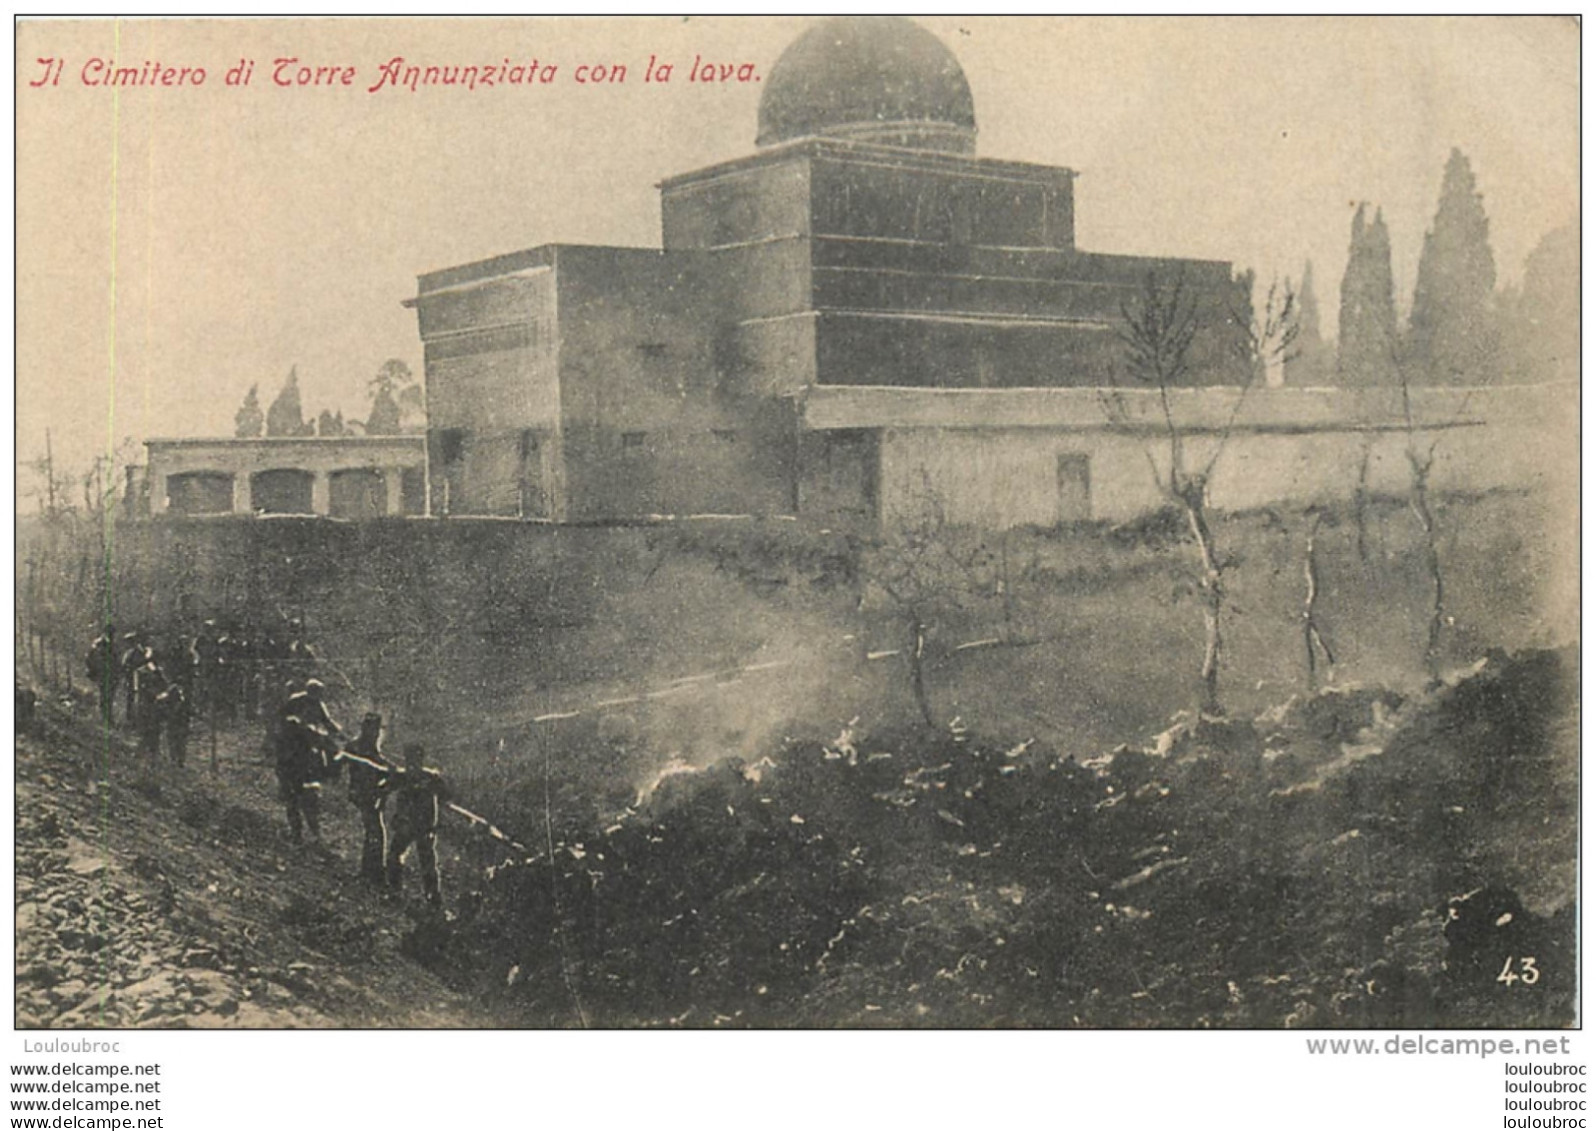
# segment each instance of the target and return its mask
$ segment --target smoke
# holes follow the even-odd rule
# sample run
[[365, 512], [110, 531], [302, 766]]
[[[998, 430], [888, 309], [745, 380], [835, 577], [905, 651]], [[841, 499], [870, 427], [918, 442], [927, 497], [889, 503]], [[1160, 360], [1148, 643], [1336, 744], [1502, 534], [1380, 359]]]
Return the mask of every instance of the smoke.
[[626, 751], [624, 773], [635, 796], [646, 797], [667, 777], [726, 761], [752, 763], [776, 750], [786, 741], [813, 738], [834, 727], [835, 703], [846, 696], [846, 684], [853, 678], [856, 661], [843, 634], [834, 625], [814, 623], [807, 632], [793, 631], [793, 625], [752, 654], [746, 663], [711, 673], [671, 674], [657, 671], [649, 681], [655, 689], [637, 701], [599, 709], [597, 731], [609, 748]]
[[[464, 593], [460, 578], [433, 572], [448, 593], [428, 596], [422, 615], [393, 615], [377, 693], [391, 721], [390, 740], [422, 740], [468, 802], [524, 825], [611, 816], [653, 793], [660, 781], [732, 758], [751, 764], [790, 740], [830, 737], [872, 687], [862, 679], [857, 604], [844, 585], [812, 585], [814, 573], [746, 535], [733, 549], [650, 545], [636, 531], [587, 531], [565, 559], [524, 562], [520, 586], [549, 594], [550, 605], [522, 600], [514, 617], [492, 612], [505, 596]], [[418, 631], [423, 620], [442, 631]], [[403, 593], [411, 605], [424, 599]]]

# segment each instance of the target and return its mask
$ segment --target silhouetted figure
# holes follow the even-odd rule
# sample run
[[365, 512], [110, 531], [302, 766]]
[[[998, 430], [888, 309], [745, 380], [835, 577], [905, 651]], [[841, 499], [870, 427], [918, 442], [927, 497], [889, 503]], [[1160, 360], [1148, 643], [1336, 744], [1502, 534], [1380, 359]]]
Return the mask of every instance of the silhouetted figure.
[[276, 765], [280, 798], [285, 805], [291, 839], [297, 844], [303, 840], [303, 828], [308, 827], [313, 840], [320, 840], [319, 803], [322, 783], [332, 775], [332, 756], [336, 751], [335, 735], [342, 730], [328, 714], [321, 698], [324, 689], [320, 681], [310, 680], [303, 689], [291, 695], [282, 708], [281, 729], [277, 740]]
[[284, 718], [296, 718], [305, 725], [322, 728], [330, 735], [342, 734], [342, 728], [328, 713], [324, 702], [325, 686], [320, 680], [312, 679], [305, 681], [302, 689], [291, 693], [282, 708]]
[[212, 711], [221, 707], [217, 697], [220, 661], [218, 642], [219, 631], [215, 620], [206, 619], [194, 636], [193, 645], [196, 677], [194, 691], [191, 697], [191, 708], [198, 711]]
[[157, 758], [160, 752], [163, 717], [159, 702], [161, 696], [167, 689], [169, 685], [159, 665], [151, 657], [133, 673], [136, 708], [135, 724], [139, 737], [140, 752], [152, 758]]
[[170, 683], [181, 687], [188, 702], [193, 704], [198, 660], [195, 637], [180, 633], [173, 634], [168, 643], [158, 654], [157, 659]]
[[285, 807], [290, 837], [295, 844], [301, 843], [307, 826], [313, 840], [320, 841], [319, 802], [327, 758], [328, 736], [318, 728], [305, 725], [296, 718], [288, 721], [279, 743], [275, 769], [279, 787], [279, 797]]
[[92, 642], [86, 657], [86, 675], [95, 689], [102, 720], [107, 727], [111, 724], [114, 708], [114, 698], [119, 679], [115, 627], [108, 623], [103, 633]]
[[137, 722], [137, 700], [136, 673], [152, 659], [150, 651], [142, 642], [137, 632], [124, 633], [118, 668], [118, 676], [125, 689], [125, 722], [131, 725]]
[[389, 843], [387, 865], [387, 884], [395, 892], [402, 888], [404, 858], [411, 847], [415, 848], [426, 898], [433, 906], [441, 906], [441, 889], [436, 849], [436, 833], [443, 805], [447, 800], [447, 788], [439, 771], [423, 764], [424, 750], [420, 744], [408, 744], [404, 750], [404, 767], [396, 773], [391, 788], [396, 798]]
[[382, 716], [372, 713], [363, 718], [359, 734], [339, 756], [339, 761], [348, 768], [348, 798], [360, 817], [363, 834], [360, 873], [362, 879], [380, 886], [385, 882], [388, 839], [384, 810], [387, 788], [395, 773], [395, 768], [384, 759], [381, 750]]
[[189, 698], [180, 683], [172, 683], [156, 697], [155, 712], [158, 717], [160, 727], [165, 730], [168, 753], [173, 763], [181, 768], [185, 763], [192, 711]]

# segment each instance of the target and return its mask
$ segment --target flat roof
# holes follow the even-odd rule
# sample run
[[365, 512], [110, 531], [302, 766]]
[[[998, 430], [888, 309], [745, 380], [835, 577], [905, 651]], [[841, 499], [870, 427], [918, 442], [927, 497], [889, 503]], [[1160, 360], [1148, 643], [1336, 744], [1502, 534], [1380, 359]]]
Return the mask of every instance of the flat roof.
[[144, 441], [145, 447], [261, 446], [283, 446], [310, 445], [370, 447], [392, 446], [411, 447], [425, 447], [426, 437], [421, 432], [395, 435], [362, 435], [329, 437], [317, 436], [152, 438]]
[[963, 172], [1042, 182], [1070, 182], [1078, 175], [1074, 169], [1008, 160], [966, 156], [935, 151], [811, 136], [763, 149], [751, 154], [667, 178], [658, 184], [658, 189], [667, 190], [714, 178], [729, 172], [800, 159], [830, 159], [892, 164], [905, 168], [915, 168], [947, 172]]

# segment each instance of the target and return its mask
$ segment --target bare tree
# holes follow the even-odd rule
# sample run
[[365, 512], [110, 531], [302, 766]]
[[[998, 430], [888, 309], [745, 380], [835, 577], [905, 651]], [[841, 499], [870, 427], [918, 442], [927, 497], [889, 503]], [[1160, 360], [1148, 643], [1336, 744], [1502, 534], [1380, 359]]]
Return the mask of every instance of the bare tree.
[[1409, 469], [1409, 506], [1421, 529], [1423, 561], [1430, 587], [1430, 599], [1424, 658], [1426, 673], [1432, 684], [1438, 682], [1440, 670], [1440, 640], [1446, 619], [1444, 584], [1439, 555], [1436, 519], [1429, 500], [1430, 484], [1439, 438], [1424, 443], [1414, 417], [1407, 371], [1403, 369], [1401, 395], [1406, 439], [1404, 453]]
[[1356, 550], [1360, 563], [1368, 564], [1367, 534], [1367, 517], [1370, 498], [1369, 485], [1369, 473], [1374, 447], [1374, 432], [1364, 431], [1360, 440], [1358, 474], [1352, 497]]
[[53, 437], [46, 431], [44, 457], [22, 465], [39, 476], [39, 515], [18, 526], [18, 547], [25, 547], [26, 580], [17, 585], [16, 628], [35, 675], [60, 691], [69, 691], [85, 629], [110, 619], [109, 576], [115, 560], [109, 549], [119, 484], [116, 468], [132, 459], [138, 448], [130, 438], [93, 460], [87, 470], [70, 468], [53, 454]]
[[[1240, 331], [1232, 363], [1239, 379], [1225, 422], [1201, 462], [1190, 457], [1187, 439], [1191, 424], [1177, 421], [1169, 393], [1191, 373], [1191, 350], [1201, 327], [1196, 299], [1187, 289], [1183, 271], [1167, 284], [1150, 271], [1137, 298], [1122, 303], [1117, 337], [1124, 350], [1127, 369], [1136, 386], [1157, 391], [1165, 458], [1162, 465], [1151, 447], [1144, 448], [1155, 484], [1163, 495], [1182, 511], [1195, 544], [1200, 571], [1196, 582], [1205, 622], [1205, 647], [1199, 682], [1199, 711], [1207, 715], [1222, 715], [1219, 676], [1223, 646], [1224, 573], [1229, 563], [1217, 547], [1208, 513], [1208, 487], [1213, 473], [1227, 447], [1250, 390], [1265, 367], [1286, 361], [1298, 334], [1297, 301], [1289, 283], [1271, 283], [1261, 314], [1231, 310], [1228, 318]], [[1119, 389], [1105, 390], [1101, 401], [1112, 423], [1130, 425], [1131, 411]]]
[[902, 617], [904, 636], [901, 650], [915, 706], [928, 728], [939, 725], [927, 682], [928, 640], [939, 619], [967, 608], [971, 601], [994, 591], [991, 556], [982, 544], [964, 548], [949, 522], [941, 500], [922, 474], [922, 492], [913, 505], [913, 513], [876, 538], [861, 555], [861, 577], [866, 589], [873, 587], [885, 595]]
[[1303, 636], [1306, 658], [1308, 688], [1311, 692], [1317, 688], [1318, 658], [1321, 653], [1327, 665], [1333, 667], [1336, 661], [1324, 634], [1318, 615], [1318, 601], [1320, 585], [1316, 547], [1317, 534], [1326, 513], [1323, 508], [1315, 506], [1308, 508], [1307, 515], [1309, 522], [1304, 548], [1304, 569], [1305, 591], [1303, 618]]
[[45, 454], [26, 463], [26, 467], [38, 480], [34, 492], [38, 500], [40, 514], [47, 518], [54, 518], [71, 508], [68, 486], [72, 477], [59, 469], [53, 455], [53, 447], [50, 429], [45, 430]]
[[[1431, 482], [1440, 436], [1428, 436], [1415, 414], [1411, 389], [1415, 367], [1413, 355], [1393, 333], [1388, 344], [1392, 364], [1398, 377], [1403, 426], [1405, 434], [1404, 457], [1408, 467], [1408, 505], [1420, 528], [1422, 557], [1430, 595], [1428, 604], [1424, 654], [1424, 670], [1432, 686], [1440, 681], [1441, 639], [1449, 617], [1446, 610], [1446, 592], [1439, 551], [1440, 538], [1436, 514], [1431, 504]], [[1472, 393], [1465, 393], [1454, 412], [1457, 417], [1463, 416]]]

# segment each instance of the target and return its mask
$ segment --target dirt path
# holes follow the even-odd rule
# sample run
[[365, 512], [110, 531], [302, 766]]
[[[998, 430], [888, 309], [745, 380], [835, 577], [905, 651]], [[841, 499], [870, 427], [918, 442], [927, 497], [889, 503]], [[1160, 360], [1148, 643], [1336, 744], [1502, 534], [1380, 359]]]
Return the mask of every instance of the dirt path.
[[354, 880], [359, 833], [338, 788], [330, 789], [324, 808], [328, 849], [319, 853], [293, 849], [274, 798], [270, 773], [247, 738], [221, 744], [220, 775], [208, 773], [208, 745], [197, 743], [187, 773], [140, 757], [122, 732], [104, 736], [88, 706], [42, 703], [36, 727], [16, 742], [16, 1025], [27, 1028], [170, 1027], [464, 1027], [496, 1024], [492, 1018], [409, 959], [400, 950], [420, 900], [385, 901]]

